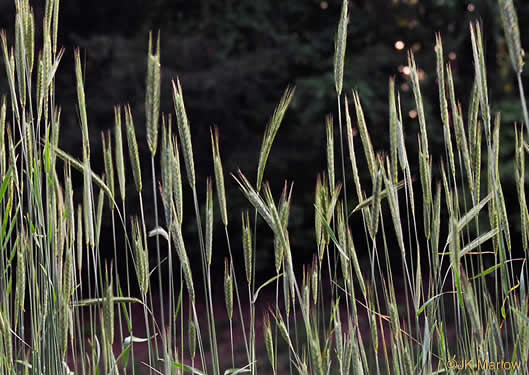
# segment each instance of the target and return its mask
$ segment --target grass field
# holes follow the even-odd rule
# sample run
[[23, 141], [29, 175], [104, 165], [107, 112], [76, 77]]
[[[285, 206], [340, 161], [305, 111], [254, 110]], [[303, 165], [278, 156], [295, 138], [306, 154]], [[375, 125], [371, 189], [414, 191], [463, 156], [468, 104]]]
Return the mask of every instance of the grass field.
[[[9, 90], [0, 100], [0, 373], [5, 374], [310, 374], [385, 374], [528, 373], [529, 338], [527, 254], [529, 233], [525, 169], [529, 124], [521, 75], [524, 61], [513, 0], [498, 0], [513, 70], [519, 86], [524, 122], [502, 125], [515, 127], [515, 159], [516, 207], [507, 207], [500, 177], [501, 114], [491, 113], [481, 24], [470, 24], [475, 73], [472, 93], [455, 93], [451, 65], [445, 64], [441, 36], [436, 36], [437, 77], [439, 90], [438, 113], [443, 125], [444, 153], [441, 158], [432, 157], [418, 71], [412, 52], [407, 60], [419, 126], [416, 146], [405, 143], [408, 118], [401, 113], [400, 96], [391, 77], [388, 86], [389, 126], [386, 134], [391, 148], [382, 152], [374, 151], [360, 96], [343, 82], [349, 4], [344, 0], [336, 34], [334, 68], [336, 105], [325, 118], [327, 167], [314, 183], [314, 259], [301, 269], [291, 251], [297, 233], [289, 232], [289, 213], [295, 190], [288, 182], [282, 192], [273, 192], [264, 177], [268, 158], [273, 156], [273, 143], [295, 93], [295, 87], [286, 88], [264, 131], [255, 180], [239, 171], [223, 171], [221, 129], [211, 128], [212, 177], [200, 182], [195, 175], [193, 144], [181, 83], [176, 76], [172, 82], [174, 113], [160, 114], [160, 38], [150, 34], [147, 55], [145, 118], [137, 119], [130, 105], [115, 105], [115, 127], [103, 133], [104, 174], [92, 171], [89, 118], [85, 105], [83, 69], [79, 50], [75, 51], [75, 71], [80, 129], [83, 141], [81, 161], [59, 149], [61, 110], [55, 99], [55, 76], [64, 52], [58, 45], [59, 0], [47, 0], [44, 20], [35, 20], [28, 0], [17, 0], [12, 42], [1, 32], [3, 59]], [[257, 222], [268, 225], [273, 244], [275, 272], [261, 284], [256, 281]], [[249, 204], [244, 212], [232, 212], [226, 198], [224, 178], [234, 179]], [[200, 264], [191, 264], [182, 233], [182, 225], [196, 225]], [[235, 270], [231, 244], [241, 240], [245, 266]], [[113, 242], [100, 243], [102, 222], [112, 222]], [[146, 226], [145, 206], [154, 207], [155, 226]], [[128, 215], [124, 200], [136, 201], [140, 215]], [[212, 281], [212, 270], [225, 269], [223, 286]], [[131, 169], [136, 191], [126, 191], [126, 169]], [[36, 45], [35, 27], [42, 24], [43, 45]], [[212, 252], [224, 252], [225, 264], [214, 264]], [[150, 155], [139, 155], [138, 141], [147, 143]], [[135, 128], [146, 125], [146, 139], [137, 139]], [[184, 212], [183, 200], [193, 200], [195, 212]], [[143, 202], [143, 189], [152, 189], [154, 201]], [[151, 158], [151, 170], [140, 168], [140, 158]], [[368, 168], [370, 180], [360, 180], [358, 168]], [[74, 174], [82, 176], [82, 190], [73, 187]], [[225, 241], [213, 244], [213, 231], [223, 233]], [[362, 218], [361, 228], [348, 225], [352, 216]], [[418, 160], [408, 159], [410, 147], [418, 147]], [[471, 97], [468, 108], [463, 109], [457, 97]], [[242, 238], [229, 236], [235, 226], [241, 226]], [[109, 262], [100, 255], [110, 247], [114, 258]], [[153, 186], [144, 186], [142, 176], [151, 174]], [[206, 185], [206, 197], [198, 197], [197, 187]], [[521, 233], [512, 231], [512, 221], [520, 221]], [[125, 265], [126, 275], [118, 274], [116, 264]], [[357, 248], [368, 248], [367, 255], [357, 254]]]

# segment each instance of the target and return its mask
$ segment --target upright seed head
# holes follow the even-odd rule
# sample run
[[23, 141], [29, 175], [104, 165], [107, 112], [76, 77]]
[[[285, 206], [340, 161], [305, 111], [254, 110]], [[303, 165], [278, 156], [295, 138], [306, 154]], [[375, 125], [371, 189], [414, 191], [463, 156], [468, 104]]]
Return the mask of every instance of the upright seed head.
[[147, 127], [147, 141], [152, 157], [156, 155], [159, 121], [160, 99], [161, 78], [160, 67], [160, 33], [158, 33], [157, 46], [156, 51], [153, 51], [152, 46], [152, 34], [149, 32], [149, 48], [147, 60], [146, 98], [146, 102], [145, 106]]
[[233, 270], [231, 264], [226, 257], [225, 262], [224, 288], [225, 302], [228, 317], [231, 322], [233, 315]]
[[334, 191], [335, 183], [334, 146], [334, 137], [333, 120], [332, 115], [326, 115], [326, 129], [327, 151], [327, 171], [329, 179], [329, 190]]
[[207, 186], [206, 209], [206, 233], [205, 237], [206, 257], [207, 263], [210, 267], [212, 259], [213, 235], [213, 195], [211, 178], [207, 177]]
[[321, 178], [319, 174], [317, 177], [315, 192], [315, 226], [316, 242], [319, 249], [322, 238], [322, 221], [321, 217], [317, 212], [324, 212], [322, 205], [321, 193], [322, 185]]
[[221, 217], [223, 223], [226, 227], [228, 225], [227, 210], [226, 197], [222, 164], [220, 156], [219, 145], [219, 133], [218, 128], [215, 127], [215, 130], [210, 129], [212, 149], [214, 168], [218, 200], [219, 202]]
[[390, 147], [391, 169], [390, 173], [392, 182], [396, 184], [398, 181], [398, 123], [396, 103], [395, 96], [395, 79], [391, 78], [389, 81], [389, 102], [390, 124]]
[[115, 152], [116, 166], [120, 191], [120, 195], [123, 202], [125, 200], [126, 192], [125, 172], [123, 150], [123, 146], [121, 126], [121, 106], [114, 106], [115, 122], [115, 127], [114, 131], [115, 143]]
[[106, 181], [109, 189], [111, 193], [111, 197], [109, 197], [109, 204], [112, 210], [114, 209], [114, 205], [112, 201], [115, 195], [114, 184], [114, 172], [112, 154], [112, 146], [110, 130], [106, 132], [106, 139], [104, 133], [101, 134], [102, 140], [103, 150], [104, 162]]
[[348, 13], [348, 0], [343, 0], [341, 13], [336, 38], [335, 44], [334, 67], [334, 76], [336, 92], [339, 97], [342, 91], [343, 85], [343, 80], [344, 64], [346, 48], [347, 35]]
[[[96, 213], [96, 217], [95, 238], [95, 243], [99, 245], [99, 240], [100, 238], [102, 221], [104, 204], [105, 198], [104, 190], [100, 188], [98, 196], [98, 201]], [[105, 179], [106, 181], [108, 185], [108, 178]]]
[[364, 151], [367, 162], [368, 168], [373, 181], [375, 177], [376, 164], [376, 160], [374, 151], [370, 136], [368, 131], [363, 110], [361, 105], [359, 96], [357, 92], [353, 92], [353, 97], [357, 116], [358, 128], [363, 146]]
[[251, 284], [252, 280], [253, 262], [253, 254], [252, 237], [251, 232], [249, 215], [247, 211], [242, 214], [242, 233], [243, 251], [245, 263], [246, 276], [248, 284]]
[[70, 241], [72, 245], [74, 244], [75, 226], [75, 212], [73, 200], [73, 192], [71, 175], [71, 171], [70, 162], [66, 162], [64, 170], [64, 174], [66, 197], [66, 218], [69, 230], [71, 240]]
[[58, 299], [60, 301], [59, 304], [58, 323], [59, 327], [58, 328], [60, 340], [60, 350], [64, 358], [66, 356], [68, 340], [69, 326], [70, 326], [69, 321], [69, 308], [61, 295]]
[[71, 297], [74, 292], [74, 275], [73, 252], [73, 245], [66, 247], [66, 253], [63, 268], [62, 277], [63, 275], [62, 285], [63, 295], [66, 301], [66, 303], [70, 303]]
[[12, 341], [9, 322], [7, 320], [7, 316], [6, 318], [0, 309], [0, 336], [3, 340], [3, 350], [5, 351], [5, 355], [8, 360], [7, 363], [7, 369], [9, 370], [11, 366], [10, 358], [13, 358], [13, 352]]
[[15, 29], [15, 62], [16, 74], [18, 86], [20, 103], [23, 108], [27, 107], [26, 106], [26, 67], [25, 60], [26, 62], [25, 45], [24, 47], [25, 42], [24, 27], [23, 27], [21, 15], [18, 12], [16, 16]]
[[518, 19], [514, 5], [513, 0], [499, 0], [500, 13], [507, 42], [510, 57], [513, 68], [516, 74], [520, 74], [523, 69], [524, 61], [523, 61], [525, 53], [521, 46], [519, 26], [518, 23]]
[[193, 153], [190, 129], [187, 114], [185, 108], [182, 89], [179, 80], [175, 83], [173, 80], [173, 99], [178, 126], [178, 130], [185, 163], [188, 180], [188, 182], [193, 190], [195, 187], [195, 174]]
[[318, 264], [319, 264], [317, 256], [314, 256], [311, 271], [311, 285], [313, 301], [313, 304], [316, 305], [318, 297], [318, 285], [319, 277]]
[[82, 205], [80, 204], [78, 205], [77, 214], [77, 235], [76, 239], [77, 247], [76, 251], [77, 255], [77, 265], [79, 273], [80, 273], [82, 269], [83, 253], [83, 218]]
[[[173, 197], [176, 208], [176, 216], [180, 224], [182, 223], [183, 213], [183, 191], [181, 174], [180, 161], [179, 151], [178, 146], [178, 142], [175, 135], [174, 138], [171, 142], [172, 154], [171, 160], [173, 181]], [[169, 125], [172, 119], [169, 116]]]
[[5, 94], [2, 98], [2, 103], [0, 109], [0, 163], [1, 163], [0, 167], [2, 168], [1, 173], [2, 177], [6, 174], [6, 158], [5, 137], [6, 115], [7, 106], [6, 105], [6, 99]]
[[162, 188], [162, 197], [165, 214], [168, 225], [171, 223], [172, 219], [171, 211], [173, 199], [173, 178], [172, 163], [173, 151], [172, 147], [170, 129], [167, 128], [166, 123], [166, 117], [162, 115], [162, 141], [161, 168], [162, 180], [161, 184]]
[[261, 189], [264, 171], [267, 161], [273, 142], [281, 124], [286, 111], [295, 93], [295, 87], [287, 87], [266, 128], [259, 156], [257, 179], [256, 189], [259, 193]]
[[15, 328], [16, 330], [19, 313], [24, 311], [25, 300], [26, 284], [26, 249], [28, 245], [26, 236], [23, 240], [18, 236], [17, 261], [16, 277], [15, 298]]
[[85, 96], [83, 78], [80, 56], [80, 50], [76, 48], [75, 53], [75, 63], [77, 86], [77, 91], [79, 112], [81, 121], [83, 142], [86, 148], [86, 158], [90, 158], [89, 138], [88, 129], [87, 113], [86, 111]]
[[135, 255], [136, 271], [137, 278], [140, 289], [143, 295], [146, 295], [149, 287], [149, 270], [148, 253], [147, 249], [144, 249], [143, 241], [138, 219], [137, 217], [132, 217], [132, 226], [133, 236], [132, 238]]
[[103, 306], [104, 326], [105, 330], [106, 341], [109, 346], [112, 346], [114, 339], [114, 306], [112, 286], [112, 281], [111, 279], [105, 291], [104, 301]]
[[185, 282], [187, 286], [189, 297], [194, 303], [195, 299], [195, 293], [194, 286], [190, 264], [185, 247], [180, 225], [174, 221], [170, 227], [172, 233], [172, 237], [181, 265]]
[[266, 349], [269, 361], [273, 369], [274, 374], [275, 372], [274, 346], [272, 332], [270, 323], [269, 314], [265, 312], [263, 319], [264, 336], [265, 344]]
[[142, 183], [141, 170], [138, 147], [135, 132], [134, 124], [130, 104], [125, 109], [126, 127], [129, 152], [133, 175], [136, 187], [138, 193], [141, 193], [142, 189]]
[[196, 354], [197, 332], [195, 323], [193, 318], [192, 311], [192, 310], [190, 306], [190, 310], [188, 322], [188, 337], [189, 353], [192, 360], [194, 360]]

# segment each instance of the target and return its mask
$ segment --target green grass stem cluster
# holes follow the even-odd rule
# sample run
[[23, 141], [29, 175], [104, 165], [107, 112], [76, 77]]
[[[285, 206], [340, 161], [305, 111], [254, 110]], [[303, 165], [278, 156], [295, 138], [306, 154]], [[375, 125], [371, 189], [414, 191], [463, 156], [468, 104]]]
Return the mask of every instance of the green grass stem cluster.
[[[172, 83], [174, 114], [160, 114], [161, 60], [160, 37], [149, 36], [146, 70], [145, 120], [136, 118], [130, 104], [114, 106], [115, 127], [102, 134], [104, 174], [92, 171], [89, 117], [86, 109], [83, 69], [79, 49], [74, 54], [82, 155], [81, 161], [59, 149], [61, 110], [56, 100], [55, 76], [65, 51], [58, 48], [59, 0], [47, 0], [43, 22], [36, 22], [29, 0], [15, 0], [14, 41], [8, 42], [5, 32], [0, 33], [4, 67], [9, 90], [0, 99], [0, 374], [94, 374], [298, 374], [302, 375], [498, 373], [522, 374], [529, 373], [529, 285], [528, 276], [529, 216], [526, 195], [525, 159], [529, 124], [521, 76], [525, 62], [513, 0], [498, 0], [513, 69], [519, 85], [525, 123], [502, 125], [515, 127], [515, 175], [518, 207], [507, 207], [499, 167], [501, 117], [491, 112], [481, 24], [469, 25], [475, 70], [469, 108], [463, 109], [456, 93], [450, 64], [445, 64], [441, 36], [437, 34], [435, 46], [444, 153], [439, 159], [432, 154], [417, 65], [412, 51], [408, 54], [409, 77], [419, 124], [416, 147], [405, 140], [411, 120], [403, 117], [394, 78], [389, 78], [389, 152], [375, 151], [359, 93], [348, 89], [344, 81], [349, 1], [343, 0], [335, 41], [334, 74], [338, 114], [321, 114], [325, 131], [327, 167], [315, 180], [313, 263], [299, 267], [291, 249], [297, 234], [289, 230], [289, 215], [296, 194], [291, 182], [276, 196], [266, 178], [266, 165], [285, 114], [296, 93], [294, 87], [287, 87], [267, 125], [258, 158], [255, 184], [240, 171], [231, 174], [249, 205], [242, 213], [232, 212], [226, 197], [220, 130], [211, 128], [212, 176], [204, 182], [197, 179], [191, 134], [192, 120], [187, 116], [182, 85], [177, 77]], [[256, 274], [257, 222], [264, 222], [273, 238], [274, 274], [258, 286]], [[144, 175], [140, 165], [140, 142], [147, 142], [151, 163], [153, 202], [143, 202]], [[201, 263], [192, 264], [182, 225], [196, 225]], [[212, 268], [221, 269], [216, 252], [224, 254], [224, 285], [212, 284]], [[111, 221], [113, 242], [102, 244], [100, 237], [103, 220]], [[275, 297], [264, 311], [260, 308], [262, 291], [275, 289]], [[240, 241], [244, 259], [235, 263], [230, 241]], [[125, 198], [137, 202], [140, 215], [126, 215]], [[154, 227], [147, 227], [144, 204], [154, 206]], [[135, 191], [127, 191], [126, 167], [131, 167]], [[147, 139], [137, 139], [135, 129], [144, 120]], [[100, 253], [111, 245], [113, 260], [104, 262]], [[75, 173], [84, 178], [78, 192], [71, 184]], [[183, 200], [192, 198], [195, 212], [184, 212]], [[231, 227], [241, 225], [242, 238], [230, 238]], [[520, 239], [511, 228], [517, 214], [521, 224]], [[358, 170], [365, 164], [371, 179], [362, 182]], [[207, 192], [202, 207], [197, 192], [203, 182]], [[35, 40], [36, 26], [42, 24], [42, 46]], [[219, 328], [222, 321], [229, 322], [229, 340]], [[214, 243], [216, 229], [224, 232], [225, 242]], [[214, 294], [223, 294], [224, 305], [214, 304]], [[153, 289], [158, 289], [163, 297], [154, 303]], [[142, 319], [133, 318], [133, 310], [143, 311]], [[125, 266], [126, 274], [118, 275], [117, 264]], [[351, 227], [353, 216], [363, 225]], [[221, 355], [229, 344], [230, 356]]]

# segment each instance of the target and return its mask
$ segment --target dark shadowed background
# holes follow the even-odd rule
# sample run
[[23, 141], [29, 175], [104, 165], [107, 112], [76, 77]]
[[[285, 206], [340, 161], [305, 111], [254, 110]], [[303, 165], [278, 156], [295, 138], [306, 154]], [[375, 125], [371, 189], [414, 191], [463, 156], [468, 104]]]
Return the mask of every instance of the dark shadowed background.
[[[229, 174], [240, 168], [254, 184], [260, 146], [266, 124], [286, 87], [295, 84], [297, 91], [271, 152], [265, 176], [277, 198], [285, 180], [295, 181], [289, 229], [293, 251], [297, 264], [309, 263], [315, 250], [313, 197], [317, 174], [326, 170], [324, 117], [329, 113], [337, 115], [332, 66], [335, 34], [342, 0], [273, 0], [267, 1], [241, 0], [195, 1], [173, 0], [93, 0], [87, 1], [63, 1], [61, 5], [59, 41], [67, 49], [57, 75], [57, 101], [63, 108], [60, 146], [77, 157], [81, 156], [81, 134], [77, 111], [73, 52], [76, 45], [81, 48], [85, 77], [86, 100], [90, 130], [93, 169], [100, 174], [103, 170], [100, 132], [113, 127], [113, 105], [131, 103], [142, 160], [146, 171], [150, 170], [150, 159], [146, 141], [144, 103], [146, 61], [149, 31], [161, 32], [162, 112], [174, 112], [170, 80], [180, 78], [191, 125], [200, 201], [204, 201], [206, 176], [213, 175], [209, 130], [214, 124], [220, 128], [221, 153], [226, 174], [230, 228], [235, 253], [241, 261], [240, 238], [240, 211], [249, 207]], [[501, 159], [505, 197], [514, 196], [513, 166], [514, 140], [513, 123], [521, 119], [521, 109], [496, 4], [494, 0], [351, 0], [345, 69], [344, 92], [351, 98], [353, 89], [358, 89], [376, 150], [388, 150], [388, 78], [395, 75], [402, 98], [405, 131], [410, 144], [416, 144], [418, 125], [414, 112], [413, 95], [406, 75], [407, 49], [413, 49], [420, 69], [430, 143], [434, 166], [439, 166], [443, 148], [437, 93], [434, 50], [435, 32], [442, 33], [446, 61], [451, 62], [455, 75], [456, 94], [466, 110], [474, 73], [469, 36], [469, 21], [478, 19], [483, 23], [493, 111], [502, 111], [503, 118]], [[184, 232], [192, 262], [199, 269], [198, 244], [190, 191], [186, 185]], [[260, 223], [257, 256], [258, 273], [270, 275], [273, 266], [273, 244], [267, 228]], [[7, 29], [9, 43], [13, 42], [14, 1], [2, 0], [0, 4], [0, 28]], [[213, 262], [220, 270], [214, 277], [221, 278], [226, 248], [218, 214]], [[515, 0], [518, 9], [523, 46], [529, 42], [529, 3]], [[150, 173], [144, 172], [144, 199], [149, 230], [154, 226]], [[131, 214], [140, 210], [133, 180], [129, 170], [127, 211]], [[111, 221], [103, 222], [102, 251], [112, 254]], [[350, 223], [353, 230], [363, 230], [360, 216], [352, 215]], [[41, 19], [43, 1], [33, 1], [37, 20]], [[8, 93], [2, 64], [0, 92]], [[513, 217], [514, 232], [519, 230], [519, 219]], [[416, 165], [417, 155], [410, 154], [410, 164]], [[367, 177], [367, 169], [360, 165], [363, 178]], [[514, 201], [507, 201], [507, 206], [517, 209]], [[77, 175], [78, 192], [83, 181]], [[36, 36], [36, 44], [41, 45], [40, 35]], [[357, 240], [357, 248], [362, 249], [362, 241]], [[349, 208], [358, 203], [351, 199]]]

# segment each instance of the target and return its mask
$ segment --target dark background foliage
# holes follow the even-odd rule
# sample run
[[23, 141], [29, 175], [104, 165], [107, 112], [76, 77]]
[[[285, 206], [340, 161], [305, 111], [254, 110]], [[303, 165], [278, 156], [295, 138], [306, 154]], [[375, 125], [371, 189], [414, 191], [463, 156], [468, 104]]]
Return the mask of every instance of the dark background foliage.
[[[296, 1], [210, 0], [194, 1], [172, 0], [61, 1], [59, 40], [66, 52], [58, 72], [57, 101], [62, 107], [61, 148], [80, 158], [81, 135], [77, 112], [72, 50], [78, 45], [81, 49], [84, 63], [87, 104], [94, 170], [103, 171], [100, 132], [113, 127], [113, 104], [132, 104], [143, 165], [148, 172], [150, 165], [144, 123], [144, 97], [148, 32], [160, 30], [162, 71], [162, 112], [173, 112], [171, 79], [180, 78], [191, 124], [198, 178], [200, 200], [205, 200], [205, 178], [213, 174], [208, 130], [215, 124], [220, 128], [222, 157], [226, 174], [232, 240], [237, 258], [242, 258], [239, 243], [241, 210], [249, 207], [228, 173], [241, 169], [254, 182], [259, 150], [266, 124], [286, 86], [297, 85], [296, 95], [273, 146], [265, 176], [278, 198], [285, 180], [295, 181], [289, 229], [294, 253], [301, 263], [309, 263], [315, 248], [313, 199], [316, 176], [326, 169], [324, 120], [327, 113], [337, 114], [332, 65], [334, 49], [333, 42], [342, 1], [300, 0]], [[413, 49], [419, 67], [424, 73], [422, 83], [434, 169], [438, 172], [443, 148], [437, 94], [434, 48], [435, 32], [442, 33], [446, 61], [451, 63], [455, 74], [456, 95], [466, 109], [474, 74], [469, 35], [469, 22], [475, 20], [483, 23], [493, 111], [503, 111], [501, 169], [506, 198], [515, 195], [513, 180], [513, 123], [521, 120], [521, 111], [496, 3], [492, 0], [351, 0], [344, 91], [351, 98], [353, 88], [359, 91], [375, 150], [388, 150], [388, 78], [395, 75], [402, 96], [406, 135], [411, 145], [416, 145], [418, 122], [407, 114], [414, 109], [413, 96], [402, 68], [407, 65], [406, 50]], [[267, 227], [259, 224], [257, 270], [268, 271], [273, 268], [273, 246]], [[184, 230], [192, 260], [198, 265], [198, 251], [190, 191], [186, 188]], [[14, 1], [3, 0], [0, 4], [0, 28], [5, 28], [12, 44]], [[529, 4], [515, 0], [519, 15], [523, 45], [527, 48], [529, 29]], [[154, 226], [150, 173], [144, 172], [147, 227]], [[217, 258], [213, 261], [222, 270], [225, 242], [219, 225], [215, 238]], [[138, 200], [129, 174], [127, 213], [138, 213]], [[112, 254], [111, 228], [108, 220], [104, 222], [102, 251]], [[360, 216], [351, 216], [352, 231], [363, 231]], [[41, 19], [43, 1], [33, 1], [37, 20]], [[7, 84], [2, 66], [1, 91], [7, 93]], [[507, 201], [509, 208], [518, 213], [515, 201]], [[396, 50], [396, 41], [404, 41], [405, 49]], [[517, 216], [513, 215], [513, 232], [517, 232]], [[412, 153], [409, 157], [412, 165], [418, 158]], [[366, 178], [366, 167], [361, 165], [362, 177]], [[352, 198], [349, 208], [358, 203]]]

